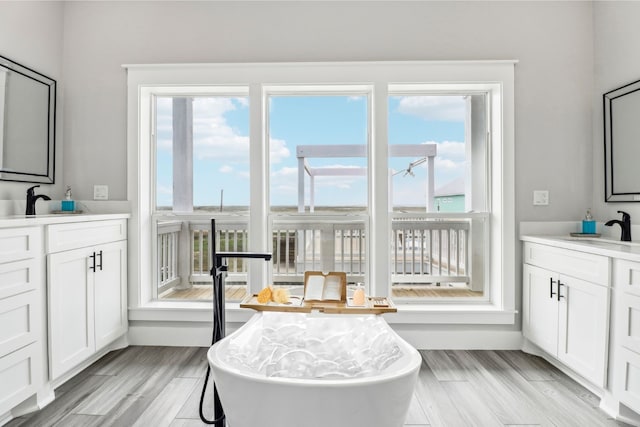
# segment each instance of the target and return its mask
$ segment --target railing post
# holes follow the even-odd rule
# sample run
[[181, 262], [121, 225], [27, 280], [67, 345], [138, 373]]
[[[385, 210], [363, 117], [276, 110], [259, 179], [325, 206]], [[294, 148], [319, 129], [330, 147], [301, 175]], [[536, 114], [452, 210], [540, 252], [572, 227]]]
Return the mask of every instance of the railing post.
[[180, 279], [179, 284], [176, 288], [183, 289], [187, 289], [192, 286], [190, 280], [191, 268], [191, 264], [193, 257], [193, 248], [192, 233], [188, 221], [183, 221], [181, 225], [178, 240], [178, 247], [180, 248], [177, 259], [177, 273]]
[[320, 260], [321, 270], [326, 272], [335, 271], [335, 226], [331, 225], [327, 226], [322, 226], [320, 230]]

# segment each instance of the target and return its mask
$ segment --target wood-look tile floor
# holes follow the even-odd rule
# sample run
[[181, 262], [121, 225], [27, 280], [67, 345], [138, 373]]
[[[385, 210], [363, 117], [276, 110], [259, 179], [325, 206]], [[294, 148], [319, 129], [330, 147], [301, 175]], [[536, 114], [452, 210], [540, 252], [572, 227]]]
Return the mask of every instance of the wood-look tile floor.
[[[421, 351], [423, 362], [405, 426], [565, 426], [591, 427], [625, 425], [611, 419], [598, 408], [598, 398], [542, 359], [517, 351]], [[11, 421], [7, 426], [115, 426], [188, 427], [205, 425], [199, 420], [198, 405], [206, 367], [206, 349], [178, 347], [132, 347], [112, 352], [57, 389], [55, 401], [42, 410]], [[208, 389], [205, 414], [211, 418], [213, 410], [211, 393]], [[262, 427], [274, 427], [265, 422]]]

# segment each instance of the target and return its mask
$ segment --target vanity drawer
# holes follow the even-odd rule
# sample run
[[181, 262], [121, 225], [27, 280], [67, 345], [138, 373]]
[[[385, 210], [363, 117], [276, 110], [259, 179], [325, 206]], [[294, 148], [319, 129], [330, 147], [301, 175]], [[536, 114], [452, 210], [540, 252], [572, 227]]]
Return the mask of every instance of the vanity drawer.
[[613, 262], [613, 272], [612, 283], [618, 292], [619, 291], [631, 293], [640, 296], [640, 263], [626, 260], [614, 259]]
[[33, 258], [41, 254], [42, 248], [42, 241], [40, 227], [25, 227], [23, 228], [14, 228], [0, 229], [0, 263], [10, 262], [24, 259]]
[[52, 253], [117, 241], [126, 239], [127, 235], [127, 224], [125, 219], [120, 220], [91, 221], [49, 225], [47, 228], [47, 253]]
[[0, 358], [0, 413], [4, 413], [23, 401], [27, 398], [36, 393], [38, 385], [36, 382], [40, 375], [40, 358], [38, 355], [39, 346], [34, 343]]
[[616, 375], [615, 388], [614, 393], [621, 402], [636, 412], [640, 412], [640, 355], [621, 346], [617, 352]]
[[30, 259], [8, 263], [0, 264], [0, 300], [8, 297], [33, 290], [39, 286], [41, 282], [42, 261], [39, 257], [38, 259]]
[[609, 268], [610, 262], [608, 257], [594, 254], [528, 242], [525, 242], [523, 251], [524, 261], [526, 263], [598, 284], [605, 285], [609, 283]]
[[0, 300], [0, 342], [0, 357], [37, 340], [39, 336], [37, 329], [39, 329], [39, 318], [38, 311], [40, 306], [37, 291], [33, 291]]
[[617, 337], [620, 344], [636, 352], [640, 353], [640, 296], [621, 293], [616, 293], [616, 316], [619, 316], [616, 322], [617, 326]]

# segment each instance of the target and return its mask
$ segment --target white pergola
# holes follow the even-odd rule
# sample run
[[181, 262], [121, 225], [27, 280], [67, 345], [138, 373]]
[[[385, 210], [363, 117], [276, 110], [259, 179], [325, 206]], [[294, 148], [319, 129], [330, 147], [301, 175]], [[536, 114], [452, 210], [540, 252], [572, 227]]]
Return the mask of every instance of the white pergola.
[[[315, 176], [367, 176], [367, 167], [351, 167], [347, 168], [337, 167], [311, 167], [307, 159], [312, 158], [340, 158], [367, 157], [367, 146], [363, 144], [344, 144], [342, 145], [297, 145], [296, 154], [298, 161], [298, 212], [302, 214], [305, 210], [305, 174], [309, 175], [310, 181], [310, 191], [309, 204], [310, 212], [314, 212]], [[433, 143], [427, 144], [398, 144], [389, 146], [389, 157], [404, 157], [426, 159], [428, 176], [427, 183], [427, 212], [434, 212], [434, 160], [437, 153], [437, 145]], [[406, 170], [409, 174], [412, 167], [419, 162], [412, 162]]]

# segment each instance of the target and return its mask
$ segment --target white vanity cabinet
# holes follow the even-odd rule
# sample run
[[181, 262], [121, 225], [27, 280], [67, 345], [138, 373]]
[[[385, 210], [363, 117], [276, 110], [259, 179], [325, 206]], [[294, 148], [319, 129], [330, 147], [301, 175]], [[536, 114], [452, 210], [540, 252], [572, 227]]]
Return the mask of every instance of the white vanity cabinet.
[[109, 220], [48, 225], [47, 230], [48, 288], [49, 368], [50, 379], [54, 381], [127, 331], [126, 295], [127, 261], [126, 220]]
[[36, 393], [38, 387], [42, 385], [42, 346], [47, 344], [41, 328], [42, 317], [42, 295], [44, 286], [42, 274], [43, 263], [42, 246], [42, 232], [40, 227], [21, 227], [19, 228], [0, 228], [0, 415], [8, 411], [17, 404]]
[[523, 289], [523, 335], [530, 341], [577, 373], [594, 384], [603, 387], [606, 383], [608, 344], [610, 291], [609, 286], [609, 261], [608, 257], [535, 243], [524, 242]]

